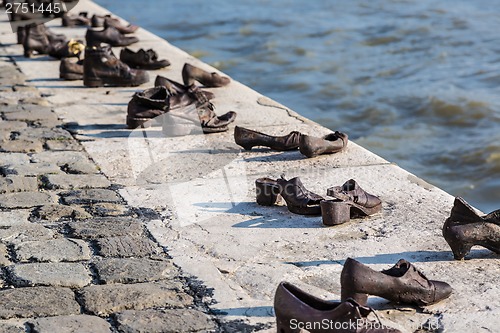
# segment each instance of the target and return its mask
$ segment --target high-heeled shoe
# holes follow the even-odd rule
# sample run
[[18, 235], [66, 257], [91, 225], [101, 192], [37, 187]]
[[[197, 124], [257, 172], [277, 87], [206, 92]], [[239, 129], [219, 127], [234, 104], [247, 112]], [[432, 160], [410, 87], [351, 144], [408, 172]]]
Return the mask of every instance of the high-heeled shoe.
[[345, 262], [341, 275], [341, 300], [352, 298], [360, 304], [365, 305], [367, 301], [368, 295], [375, 295], [392, 301], [397, 303], [412, 304], [420, 306], [425, 306], [436, 303], [450, 296], [452, 289], [450, 285], [444, 282], [429, 280], [409, 262], [403, 259], [399, 260], [392, 268], [379, 272], [372, 269], [353, 259], [348, 258]]
[[469, 253], [472, 246], [479, 245], [484, 247], [500, 255], [500, 210], [497, 210], [485, 216], [479, 216], [471, 206], [461, 197], [456, 197], [450, 216], [445, 221], [442, 232], [445, 239], [451, 248], [456, 260], [462, 260]]
[[298, 148], [301, 134], [297, 131], [293, 131], [288, 134], [284, 136], [272, 136], [259, 132], [247, 129], [242, 127], [236, 126], [234, 132], [234, 136], [235, 142], [246, 150], [250, 150], [256, 146], [263, 146], [268, 147], [274, 150], [280, 151], [284, 151], [293, 150]]
[[227, 85], [230, 83], [230, 79], [228, 77], [222, 76], [215, 72], [209, 72], [202, 69], [189, 64], [185, 63], [182, 70], [183, 83], [187, 86], [194, 85], [196, 80], [206, 87], [222, 87]]
[[375, 214], [381, 211], [382, 203], [379, 198], [363, 190], [355, 180], [350, 179], [341, 186], [332, 187], [327, 190], [327, 195], [331, 196], [346, 202], [351, 206], [351, 218], [369, 216]]
[[[383, 325], [374, 310], [370, 308], [362, 306], [355, 301], [351, 299], [342, 302], [328, 301], [319, 298], [309, 294], [288, 282], [281, 282], [277, 288], [274, 300], [274, 309], [276, 317], [277, 327], [277, 333], [297, 333], [305, 329], [309, 332], [316, 333], [400, 333], [399, 330]], [[379, 321], [373, 321], [367, 318], [373, 312]]]

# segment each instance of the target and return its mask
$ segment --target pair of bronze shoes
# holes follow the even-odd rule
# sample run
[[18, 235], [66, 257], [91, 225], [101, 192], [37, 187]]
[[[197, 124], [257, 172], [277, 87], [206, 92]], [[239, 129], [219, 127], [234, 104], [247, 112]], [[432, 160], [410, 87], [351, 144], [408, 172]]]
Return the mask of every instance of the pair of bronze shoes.
[[[280, 283], [276, 291], [274, 301], [274, 307], [277, 323], [277, 332], [299, 332], [301, 328], [313, 333], [355, 332], [372, 333], [395, 333], [400, 331], [396, 329], [383, 325], [373, 309], [367, 306], [368, 294], [382, 297], [393, 302], [421, 306], [425, 306], [436, 303], [449, 297], [452, 291], [451, 286], [445, 282], [429, 280], [414, 266], [409, 262], [403, 259], [399, 260], [392, 268], [378, 272], [349, 257], [345, 263], [341, 275], [341, 301], [326, 301], [306, 292], [287, 282]], [[367, 317], [373, 312], [378, 321], [373, 321]]]
[[494, 211], [484, 216], [480, 216], [463, 198], [457, 196], [449, 218], [445, 221], [442, 232], [445, 239], [451, 248], [455, 259], [458, 260], [463, 260], [470, 251], [471, 247], [477, 245], [482, 246], [500, 255], [500, 210]]
[[214, 97], [212, 93], [206, 92], [193, 85], [189, 87], [163, 77], [158, 76], [155, 81], [155, 87], [136, 93], [128, 104], [127, 121], [128, 128], [135, 128], [141, 126], [146, 126], [146, 122], [161, 116], [162, 130], [166, 136], [172, 136], [189, 135], [199, 129], [204, 133], [214, 133], [228, 131], [228, 125], [234, 121], [236, 117], [236, 113], [231, 111], [221, 116], [215, 115], [215, 107], [209, 100]]
[[18, 28], [18, 42], [22, 43], [24, 50], [24, 57], [31, 57], [35, 51], [38, 54], [46, 54], [52, 57], [59, 59], [73, 57], [79, 58], [85, 47], [81, 41], [77, 40], [68, 40], [64, 35], [52, 33], [44, 24], [40, 24], [36, 25], [30, 25]]
[[347, 134], [336, 131], [320, 138], [303, 134], [297, 131], [293, 131], [284, 136], [273, 136], [241, 127], [236, 126], [234, 133], [235, 142], [246, 150], [251, 150], [253, 147], [260, 146], [268, 147], [274, 150], [281, 151], [299, 150], [303, 155], [309, 158], [315, 157], [322, 154], [329, 154], [336, 153], [342, 150], [347, 146], [348, 140]]
[[290, 212], [303, 215], [322, 215], [324, 225], [337, 225], [347, 222], [351, 218], [369, 216], [380, 212], [382, 205], [381, 199], [363, 190], [356, 181], [350, 179], [341, 186], [332, 187], [327, 190], [327, 195], [334, 199], [328, 199], [306, 189], [299, 177], [297, 177], [287, 180], [282, 175], [281, 178], [276, 180], [269, 178], [260, 178], [256, 180], [256, 200], [259, 205], [270, 206], [277, 204], [284, 199]]

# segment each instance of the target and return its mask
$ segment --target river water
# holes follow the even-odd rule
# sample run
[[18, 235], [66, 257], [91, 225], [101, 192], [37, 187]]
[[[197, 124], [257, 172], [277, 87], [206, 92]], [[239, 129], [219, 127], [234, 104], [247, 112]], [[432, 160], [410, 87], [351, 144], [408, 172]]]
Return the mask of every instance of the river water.
[[415, 0], [309, 1], [273, 0], [196, 0], [182, 1], [160, 0], [96, 0], [102, 5], [118, 15], [149, 30], [204, 61], [222, 70], [233, 78], [274, 99], [305, 116], [330, 128], [348, 133], [352, 140], [454, 195], [460, 196], [487, 213], [500, 207], [500, 7], [497, 2], [486, 0], [455, 0], [429, 1]]

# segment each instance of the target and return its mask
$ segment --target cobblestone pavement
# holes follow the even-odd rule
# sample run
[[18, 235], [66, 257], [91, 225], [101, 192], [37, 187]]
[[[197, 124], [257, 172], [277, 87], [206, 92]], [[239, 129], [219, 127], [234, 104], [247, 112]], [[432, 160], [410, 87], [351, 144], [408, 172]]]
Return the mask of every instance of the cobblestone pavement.
[[143, 222], [157, 217], [153, 211], [128, 207], [118, 192], [116, 187], [102, 174], [77, 140], [61, 126], [61, 122], [38, 90], [26, 84], [24, 76], [9, 57], [0, 57], [0, 93], [1, 97], [0, 147], [0, 333], [109, 332], [202, 332], [222, 330], [214, 318], [208, 314], [206, 303], [210, 301], [210, 295], [200, 283], [182, 276], [181, 272], [172, 262], [166, 249], [160, 246], [147, 231]]

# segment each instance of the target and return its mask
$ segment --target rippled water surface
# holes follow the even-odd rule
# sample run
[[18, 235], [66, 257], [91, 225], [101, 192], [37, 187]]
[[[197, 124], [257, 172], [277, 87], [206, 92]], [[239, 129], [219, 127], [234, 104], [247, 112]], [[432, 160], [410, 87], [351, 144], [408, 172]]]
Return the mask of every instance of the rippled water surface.
[[98, 0], [97, 2], [119, 15], [157, 34], [170, 42], [222, 70], [235, 79], [284, 104], [305, 116], [330, 128], [347, 132], [352, 140], [455, 195], [460, 195], [486, 213], [500, 207], [500, 7], [497, 2], [485, 0], [401, 1], [331, 1], [241, 0], [237, 1], [207, 0], [174, 1], [166, 0]]

